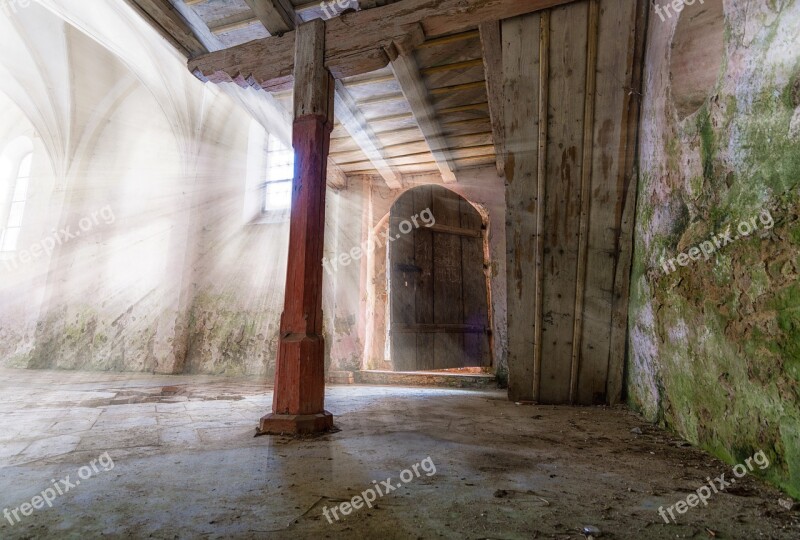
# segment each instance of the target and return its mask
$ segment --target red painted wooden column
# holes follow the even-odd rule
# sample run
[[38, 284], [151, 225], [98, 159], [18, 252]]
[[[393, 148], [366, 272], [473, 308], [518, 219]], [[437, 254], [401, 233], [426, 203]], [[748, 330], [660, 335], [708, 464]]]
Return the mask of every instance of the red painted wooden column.
[[293, 185], [288, 262], [284, 309], [281, 321], [279, 350], [276, 367], [273, 412], [260, 420], [260, 432], [272, 434], [303, 434], [327, 431], [333, 426], [333, 416], [324, 409], [324, 381], [325, 351], [322, 329], [322, 295], [324, 231], [327, 166], [331, 132], [333, 125], [333, 79], [324, 66], [325, 24], [320, 18], [298, 27], [296, 34], [293, 145], [296, 159]]

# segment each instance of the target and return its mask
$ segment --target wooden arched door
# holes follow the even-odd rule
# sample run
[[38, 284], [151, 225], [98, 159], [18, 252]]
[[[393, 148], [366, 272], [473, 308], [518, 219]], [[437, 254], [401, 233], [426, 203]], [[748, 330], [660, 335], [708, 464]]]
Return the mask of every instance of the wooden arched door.
[[484, 228], [481, 216], [470, 203], [455, 193], [440, 186], [423, 186], [411, 190], [401, 196], [392, 208], [389, 235], [393, 240], [389, 247], [390, 289], [390, 335], [392, 362], [395, 371], [415, 371], [490, 366], [487, 280], [484, 270]]

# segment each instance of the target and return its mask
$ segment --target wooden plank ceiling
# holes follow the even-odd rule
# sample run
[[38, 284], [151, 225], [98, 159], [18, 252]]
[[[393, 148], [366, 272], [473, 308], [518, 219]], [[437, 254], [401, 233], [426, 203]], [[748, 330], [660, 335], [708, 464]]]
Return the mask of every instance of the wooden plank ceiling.
[[[344, 174], [380, 177], [392, 188], [399, 188], [404, 177], [416, 175], [432, 176], [445, 182], [455, 181], [454, 171], [498, 163], [488, 102], [481, 35], [477, 28], [424, 41], [409, 55], [402, 55], [382, 70], [337, 81], [336, 104], [337, 119], [331, 142], [331, 162]], [[225, 49], [292, 30], [299, 23], [316, 18], [327, 18], [321, 3], [302, 0], [126, 0], [188, 58]], [[288, 111], [292, 105], [292, 90], [284, 90], [273, 94]], [[398, 0], [359, 0], [361, 10], [394, 3]], [[327, 9], [329, 14], [340, 10], [335, 6]]]

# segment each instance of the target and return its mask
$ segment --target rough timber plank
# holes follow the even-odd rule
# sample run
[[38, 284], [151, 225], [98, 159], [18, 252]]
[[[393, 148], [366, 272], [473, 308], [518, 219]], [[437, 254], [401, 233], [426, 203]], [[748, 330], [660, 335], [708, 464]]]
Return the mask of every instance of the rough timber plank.
[[618, 176], [621, 197], [618, 201], [619, 208], [615, 214], [620, 217], [617, 224], [618, 238], [614, 252], [618, 254], [613, 290], [611, 334], [611, 344], [607, 390], [608, 400], [611, 404], [621, 402], [627, 333], [628, 309], [636, 195], [636, 177], [635, 164], [638, 145], [638, 127], [640, 112], [644, 55], [649, 4], [646, 0], [637, 0], [635, 32], [631, 38], [627, 50], [630, 58], [629, 77], [623, 116], [624, 121], [620, 155], [624, 157], [624, 164]]
[[383, 145], [377, 137], [345, 87], [340, 81], [336, 81], [335, 104], [336, 116], [367, 157], [384, 180], [390, 189], [397, 189], [401, 187], [399, 174], [386, 161], [387, 156], [384, 151]]
[[592, 203], [588, 241], [586, 290], [577, 401], [583, 404], [606, 403], [606, 387], [609, 376], [611, 308], [613, 301], [612, 291], [616, 266], [616, 246], [620, 217], [616, 214], [622, 206], [618, 203], [623, 196], [619, 179], [623, 173], [624, 159], [620, 146], [623, 142], [623, 123], [627, 120], [624, 116], [632, 54], [629, 39], [621, 40], [620, 35], [633, 36], [635, 24], [635, 4], [627, 0], [602, 0], [598, 42], [598, 71], [594, 131], [594, 155], [592, 167]]
[[[461, 237], [455, 235], [438, 233], [433, 235], [434, 324], [457, 324], [463, 322], [462, 257]], [[463, 334], [441, 333], [435, 335], [434, 352], [434, 369], [442, 369], [462, 367], [464, 339]], [[440, 187], [434, 190], [432, 211], [437, 225], [460, 227], [460, 197], [456, 194]]]
[[[313, 115], [328, 117], [333, 124], [333, 82], [329, 73], [319, 62], [315, 62], [312, 60], [325, 52], [325, 24], [318, 20], [303, 24], [303, 31], [307, 38], [297, 43], [296, 54], [299, 66], [295, 73], [297, 84], [294, 93], [294, 114], [296, 118]], [[320, 91], [319, 88], [328, 88], [328, 91]]]
[[413, 234], [402, 234], [399, 228], [400, 224], [414, 214], [414, 200], [413, 193], [406, 193], [392, 206], [389, 232], [390, 238], [396, 238], [390, 246], [391, 276], [391, 316], [392, 332], [391, 336], [392, 350], [392, 360], [395, 371], [412, 371], [416, 369], [416, 333], [398, 332], [397, 328], [416, 324], [417, 276], [408, 269], [415, 265], [415, 240]]
[[293, 7], [288, 0], [244, 0], [259, 20], [271, 35], [279, 35], [292, 30], [296, 27], [298, 20]]
[[592, 162], [594, 154], [594, 138], [598, 53], [599, 7], [599, 0], [588, 0], [589, 6], [587, 36], [586, 71], [586, 90], [584, 96], [583, 149], [581, 172], [578, 259], [576, 291], [574, 303], [574, 316], [569, 401], [574, 404], [577, 398], [579, 369], [589, 360], [581, 357], [584, 327], [584, 310], [585, 306], [589, 234], [591, 203], [591, 188], [593, 176]]
[[546, 197], [544, 279], [541, 367], [540, 401], [547, 403], [565, 403], [569, 401], [576, 284], [580, 208], [579, 204], [586, 67], [586, 36], [588, 4], [583, 2], [552, 10], [551, 18], [551, 39], [547, 178]]
[[[461, 199], [461, 231], [475, 231], [478, 236], [466, 235], [461, 237], [462, 265], [463, 279], [462, 283], [463, 295], [463, 320], [465, 324], [479, 327], [487, 323], [488, 309], [487, 282], [483, 269], [484, 257], [484, 238], [482, 232], [482, 220], [480, 215], [466, 199]], [[464, 343], [464, 366], [491, 366], [491, 359], [489, 353], [488, 335], [485, 330], [477, 333], [465, 333], [463, 337]]]
[[540, 17], [539, 78], [539, 97], [538, 118], [543, 120], [539, 122], [536, 182], [536, 246], [534, 276], [535, 281], [534, 332], [534, 370], [533, 395], [535, 400], [539, 399], [541, 384], [543, 317], [544, 263], [544, 245], [546, 186], [547, 165], [548, 123], [550, 77], [550, 28], [551, 10], [542, 13]]
[[[433, 247], [433, 232], [426, 228], [420, 228], [415, 233], [415, 263], [420, 269], [416, 294], [416, 320], [418, 324], [434, 324]], [[416, 339], [416, 346], [417, 368], [421, 370], [434, 370], [434, 357], [435, 335], [424, 333], [418, 333]], [[414, 198], [414, 213], [418, 214], [427, 209], [432, 209], [432, 186], [424, 186], [413, 190]]]
[[164, 38], [189, 56], [195, 56], [208, 52], [207, 48], [196, 38], [192, 30], [176, 9], [166, 0], [124, 0], [146, 19], [150, 20], [152, 25]]
[[496, 162], [499, 176], [505, 176], [506, 159], [505, 134], [503, 126], [504, 116], [503, 75], [503, 63], [501, 33], [501, 23], [496, 21], [482, 23], [479, 28], [483, 54], [487, 93], [496, 153]]
[[508, 164], [506, 174], [507, 226], [508, 333], [509, 397], [513, 400], [533, 400], [534, 367], [533, 320], [531, 316], [534, 307], [535, 287], [530, 269], [535, 265], [536, 207], [536, 173], [538, 166], [538, 132], [540, 15], [534, 14], [502, 22], [505, 137], [508, 151]]
[[449, 183], [456, 182], [456, 166], [448, 149], [449, 145], [442, 132], [442, 128], [430, 99], [427, 89], [423, 83], [415, 60], [413, 51], [401, 51], [392, 45], [389, 53], [392, 69], [402, 89], [403, 93], [420, 128], [429, 146], [431, 152], [441, 172], [444, 181]]
[[[390, 44], [407, 39], [410, 27], [420, 25], [427, 38], [469, 30], [488, 20], [500, 20], [568, 3], [573, 0], [404, 0], [396, 3], [335, 18], [328, 21], [326, 31], [327, 49], [325, 59], [326, 66], [337, 79], [379, 70], [390, 62], [384, 51]], [[267, 89], [288, 88], [291, 84], [294, 59], [293, 55], [295, 32], [288, 32], [282, 36], [255, 40], [226, 50], [199, 56], [189, 61], [189, 69], [201, 79], [216, 82], [234, 81], [243, 86], [253, 86]]]

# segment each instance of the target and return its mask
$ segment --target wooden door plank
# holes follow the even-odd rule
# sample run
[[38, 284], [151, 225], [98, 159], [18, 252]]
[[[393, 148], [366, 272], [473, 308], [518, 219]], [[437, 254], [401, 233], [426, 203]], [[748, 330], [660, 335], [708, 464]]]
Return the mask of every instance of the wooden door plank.
[[579, 231], [581, 166], [585, 85], [588, 3], [583, 2], [552, 10], [551, 15], [551, 40], [547, 177], [546, 198], [544, 275], [542, 340], [540, 400], [546, 403], [568, 403], [570, 394], [571, 366]]
[[[433, 233], [434, 324], [455, 324], [463, 322], [462, 269], [461, 265], [462, 259], [460, 237], [448, 234]], [[463, 344], [463, 334], [435, 334], [434, 355], [434, 368], [439, 369], [461, 367]], [[460, 227], [460, 196], [446, 189], [438, 186], [433, 189], [432, 211], [438, 224], [453, 227]]]
[[[619, 179], [623, 169], [624, 156], [621, 152], [623, 116], [627, 95], [626, 82], [632, 54], [628, 51], [635, 27], [635, 4], [627, 0], [602, 0], [602, 10], [599, 23], [597, 80], [594, 137], [595, 151], [592, 166], [592, 200], [588, 241], [586, 291], [577, 401], [582, 404], [605, 403], [607, 399], [606, 388], [609, 372], [612, 293], [616, 263], [617, 232], [621, 216], [617, 215], [623, 195]], [[624, 40], [619, 37], [624, 35], [630, 37]]]
[[[415, 261], [420, 270], [417, 280], [416, 307], [416, 323], [423, 325], [432, 325], [434, 321], [434, 292], [433, 269], [433, 232], [426, 228], [420, 228], [415, 233]], [[416, 336], [416, 347], [417, 369], [422, 370], [431, 370], [435, 368], [434, 357], [435, 335], [419, 331]], [[432, 210], [432, 186], [423, 186], [413, 190], [414, 196], [414, 213], [419, 214], [427, 210]]]
[[413, 371], [416, 367], [416, 335], [394, 331], [395, 326], [412, 325], [416, 323], [416, 276], [407, 269], [415, 265], [414, 236], [401, 233], [399, 225], [413, 213], [413, 193], [406, 193], [394, 204], [391, 211], [389, 232], [390, 238], [394, 239], [390, 245], [391, 289], [391, 323], [393, 331], [391, 336], [392, 350], [392, 360], [395, 371]]
[[543, 307], [545, 236], [545, 223], [546, 181], [547, 169], [549, 92], [550, 84], [550, 27], [551, 11], [542, 12], [540, 19], [539, 74], [539, 103], [538, 112], [539, 124], [537, 156], [536, 191], [536, 246], [534, 276], [535, 280], [534, 332], [533, 391], [533, 400], [539, 400], [541, 386], [542, 340], [544, 319]]
[[535, 266], [536, 211], [536, 173], [538, 166], [539, 124], [538, 113], [539, 95], [539, 77], [540, 15], [535, 14], [502, 21], [504, 123], [508, 165], [506, 169], [507, 231], [508, 343], [509, 397], [513, 401], [534, 399], [534, 324], [531, 316], [535, 303], [535, 282], [530, 269]]
[[[466, 200], [461, 199], [461, 229], [479, 232], [480, 236], [462, 236], [461, 241], [463, 281], [462, 280], [464, 324], [468, 326], [485, 326], [488, 316], [487, 280], [484, 271], [484, 246], [482, 230], [483, 226], [482, 218], [475, 208]], [[463, 337], [464, 343], [464, 366], [490, 366], [487, 332], [478, 333], [465, 333]]]
[[573, 329], [569, 401], [574, 404], [578, 398], [578, 377], [582, 359], [582, 349], [584, 325], [584, 311], [586, 295], [586, 289], [591, 203], [591, 192], [593, 173], [592, 161], [594, 154], [594, 138], [598, 53], [598, 41], [600, 0], [588, 0], [589, 5], [587, 31], [586, 74], [585, 81], [583, 131], [583, 150], [581, 170], [579, 229], [578, 260]]
[[627, 335], [628, 310], [633, 244], [634, 223], [637, 187], [635, 169], [636, 155], [638, 148], [638, 127], [640, 115], [646, 35], [648, 23], [649, 2], [642, 0], [636, 0], [636, 19], [634, 36], [628, 49], [629, 59], [629, 74], [623, 118], [621, 153], [624, 157], [624, 163], [618, 177], [621, 196], [619, 202], [620, 208], [615, 214], [620, 217], [618, 223], [618, 239], [616, 245], [617, 260], [612, 297], [613, 301], [612, 307], [611, 344], [607, 393], [609, 403], [618, 403], [622, 398], [623, 375]]

